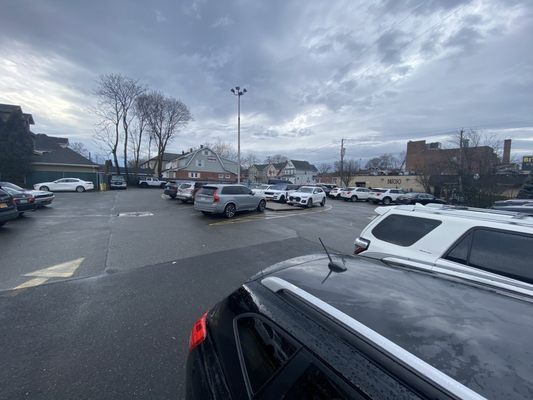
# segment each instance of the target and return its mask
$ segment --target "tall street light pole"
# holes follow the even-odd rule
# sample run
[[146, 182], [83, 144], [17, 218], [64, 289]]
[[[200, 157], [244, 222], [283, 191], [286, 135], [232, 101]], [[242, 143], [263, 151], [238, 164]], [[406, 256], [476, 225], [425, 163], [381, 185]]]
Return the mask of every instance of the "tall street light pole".
[[244, 88], [241, 90], [240, 86], [235, 86], [237, 87], [231, 89], [231, 91], [238, 99], [238, 174], [237, 179], [239, 184], [240, 184], [241, 176], [241, 166], [240, 145], [240, 97], [246, 93], [248, 91]]

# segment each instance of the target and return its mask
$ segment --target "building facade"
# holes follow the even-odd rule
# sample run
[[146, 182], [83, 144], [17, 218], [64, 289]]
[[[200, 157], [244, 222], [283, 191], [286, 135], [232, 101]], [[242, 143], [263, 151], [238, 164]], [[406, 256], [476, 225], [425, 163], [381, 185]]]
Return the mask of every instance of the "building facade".
[[315, 184], [318, 171], [315, 166], [306, 161], [296, 160], [288, 160], [281, 169], [278, 174], [278, 178], [282, 179], [287, 180], [294, 184], [304, 185], [309, 184]]

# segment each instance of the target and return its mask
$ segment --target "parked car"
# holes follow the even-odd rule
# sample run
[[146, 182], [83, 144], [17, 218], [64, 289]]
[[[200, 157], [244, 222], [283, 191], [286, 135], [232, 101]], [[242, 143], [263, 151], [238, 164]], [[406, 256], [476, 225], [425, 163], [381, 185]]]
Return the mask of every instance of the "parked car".
[[110, 179], [110, 189], [122, 189], [126, 190], [127, 188], [127, 183], [125, 178], [121, 175], [112, 175]]
[[194, 202], [194, 209], [200, 211], [205, 214], [222, 214], [228, 218], [234, 217], [237, 212], [244, 211], [251, 211], [256, 210], [260, 212], [264, 212], [266, 205], [266, 199], [262, 196], [256, 196], [247, 186], [232, 184], [210, 184], [202, 187], [196, 195]]
[[530, 350], [533, 333], [533, 306], [530, 295], [514, 291], [502, 291], [491, 285], [474, 285], [460, 277], [452, 280], [432, 271], [420, 271], [415, 268], [396, 268], [380, 261], [355, 257], [332, 257], [332, 262], [322, 255], [309, 255], [279, 263], [260, 272], [201, 316], [193, 325], [189, 339], [189, 352], [186, 369], [186, 399], [406, 399], [495, 399], [518, 400], [529, 399], [533, 389]]
[[401, 204], [414, 204], [418, 203], [423, 205], [430, 204], [446, 204], [445, 200], [438, 198], [431, 194], [423, 193], [412, 192], [410, 193], [406, 193], [397, 197], [396, 203]]
[[376, 258], [393, 264], [410, 266], [426, 270], [437, 271], [444, 274], [467, 276], [477, 282], [496, 282], [507, 285], [515, 285], [533, 290], [533, 270], [531, 266], [533, 258], [533, 218], [517, 213], [493, 210], [432, 204], [425, 206], [417, 204], [375, 208], [379, 216], [370, 222], [355, 240], [355, 253], [372, 258]]
[[341, 192], [346, 188], [336, 187], [332, 189], [331, 190], [328, 194], [329, 197], [333, 199], [340, 199], [341, 197]]
[[155, 187], [160, 188], [165, 188], [167, 181], [161, 180], [157, 178], [153, 177], [147, 177], [139, 180], [138, 185], [143, 188]]
[[382, 203], [385, 205], [388, 205], [396, 201], [398, 197], [405, 194], [404, 190], [398, 189], [374, 188], [370, 192], [368, 200], [375, 204]]
[[263, 184], [259, 184], [252, 187], [251, 188], [251, 189], [256, 195], [265, 196], [265, 192], [272, 188], [275, 185]]
[[82, 180], [77, 178], [63, 178], [55, 181], [49, 182], [38, 183], [34, 185], [34, 190], [49, 191], [53, 192], [58, 191], [69, 191], [84, 192], [88, 190], [94, 190], [94, 186], [93, 182], [87, 181]]
[[51, 204], [55, 198], [55, 195], [51, 192], [47, 191], [35, 190], [31, 190], [25, 189], [19, 186], [9, 182], [0, 182], [0, 186], [5, 187], [9, 187], [16, 190], [21, 191], [34, 197], [37, 207], [45, 206]]
[[23, 215], [25, 211], [34, 211], [37, 207], [34, 196], [30, 194], [28, 194], [23, 191], [16, 190], [12, 188], [8, 187], [1, 187], [1, 189], [11, 195], [15, 201], [19, 216]]
[[14, 198], [4, 190], [0, 187], [0, 226], [2, 226], [7, 222], [18, 217], [19, 215]]
[[350, 201], [354, 202], [356, 201], [363, 200], [368, 201], [370, 193], [370, 190], [366, 188], [360, 187], [352, 187], [350, 188], [346, 188], [346, 190], [341, 191], [341, 198], [346, 201]]
[[207, 184], [204, 182], [190, 181], [192, 182], [184, 182], [179, 184], [177, 191], [177, 198], [183, 203], [188, 203], [186, 202], [194, 203], [196, 195], [201, 188]]
[[322, 188], [326, 194], [326, 196], [328, 196], [331, 190], [337, 187], [337, 185], [331, 184], [327, 184], [321, 183], [316, 186], [318, 186]]
[[177, 195], [178, 187], [180, 184], [181, 183], [169, 181], [165, 186], [164, 190], [164, 194], [172, 198], [173, 199], [175, 199]]
[[511, 200], [507, 200], [497, 201], [493, 204], [492, 208], [497, 210], [508, 211], [516, 212], [529, 215], [533, 215], [533, 200], [517, 199], [513, 199]]
[[290, 192], [288, 197], [287, 204], [306, 207], [311, 208], [316, 204], [322, 206], [324, 206], [326, 202], [326, 195], [324, 191], [321, 187], [315, 186], [303, 186], [295, 191]]
[[296, 185], [288, 183], [279, 183], [274, 185], [270, 188], [264, 192], [266, 199], [282, 203], [285, 203], [288, 198], [289, 193], [298, 189], [300, 185]]

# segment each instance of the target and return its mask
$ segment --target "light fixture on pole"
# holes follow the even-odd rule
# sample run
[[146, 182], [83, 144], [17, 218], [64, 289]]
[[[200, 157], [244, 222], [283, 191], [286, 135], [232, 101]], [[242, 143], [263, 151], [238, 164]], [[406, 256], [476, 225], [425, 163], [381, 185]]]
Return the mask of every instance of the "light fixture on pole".
[[238, 99], [238, 170], [237, 179], [239, 184], [240, 184], [241, 172], [241, 167], [240, 146], [240, 97], [246, 93], [248, 91], [244, 88], [241, 90], [240, 86], [235, 86], [237, 87], [231, 89], [231, 91]]

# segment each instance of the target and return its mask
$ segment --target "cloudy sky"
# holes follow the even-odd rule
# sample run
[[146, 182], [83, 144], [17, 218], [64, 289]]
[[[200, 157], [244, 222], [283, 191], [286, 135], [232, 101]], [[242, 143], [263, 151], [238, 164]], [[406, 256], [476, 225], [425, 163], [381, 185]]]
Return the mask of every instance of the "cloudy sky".
[[176, 152], [209, 141], [236, 142], [236, 99], [228, 90], [236, 84], [249, 90], [242, 100], [242, 148], [261, 157], [276, 153], [316, 162], [336, 160], [342, 137], [347, 139], [347, 157], [357, 159], [404, 150], [407, 139], [443, 140], [459, 128], [473, 128], [513, 139], [513, 154], [533, 154], [533, 2], [529, 0], [409, 0], [357, 1], [223, 0], [143, 1], [116, 0], [97, 1], [7, 0], [2, 3], [0, 18], [0, 102], [20, 105], [37, 120], [33, 131], [68, 137], [97, 151], [92, 138], [96, 117], [89, 111], [95, 100], [92, 94], [98, 75], [112, 72], [128, 75], [187, 103], [195, 119], [171, 146]]

